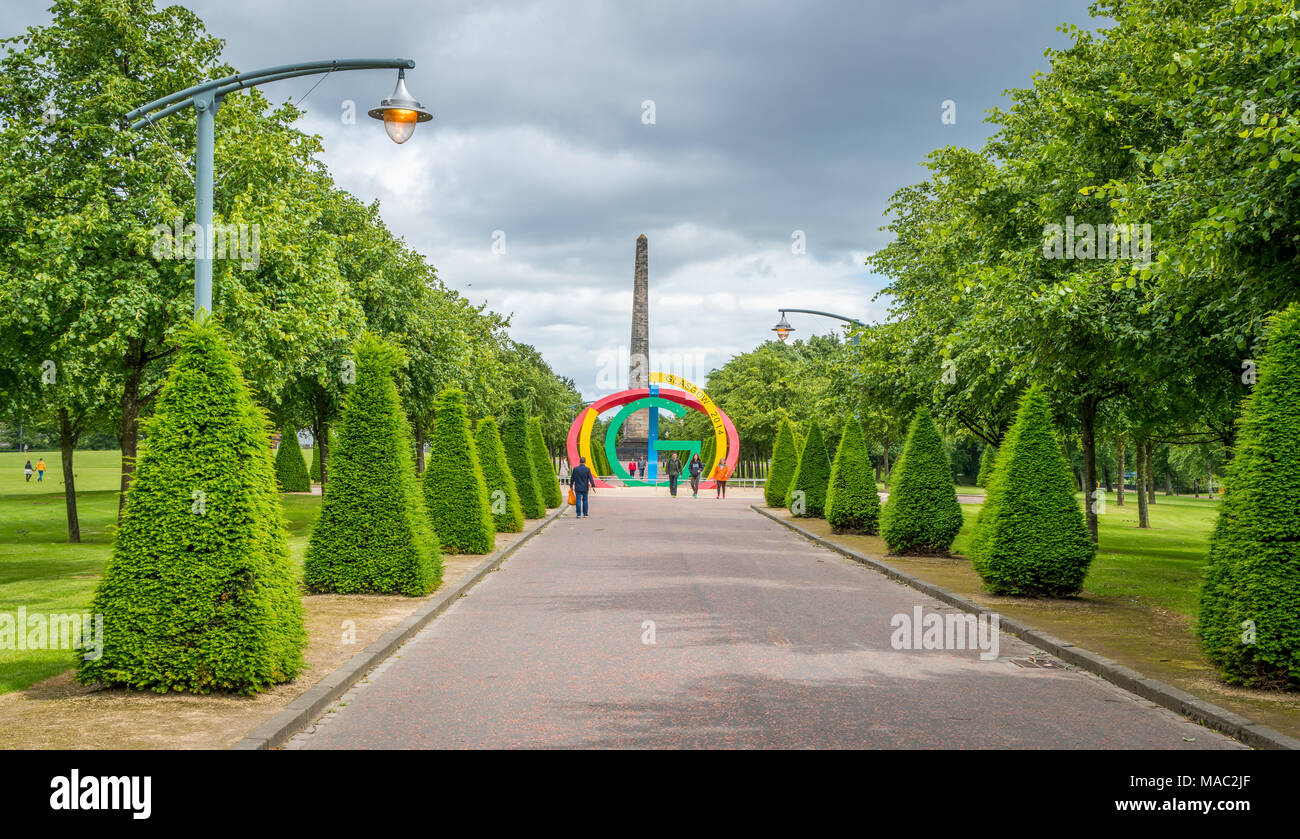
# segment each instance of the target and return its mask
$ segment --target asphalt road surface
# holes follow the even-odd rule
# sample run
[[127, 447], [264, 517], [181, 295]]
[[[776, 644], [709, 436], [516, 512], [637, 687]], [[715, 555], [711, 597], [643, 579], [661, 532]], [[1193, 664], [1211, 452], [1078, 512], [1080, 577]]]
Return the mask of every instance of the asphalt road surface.
[[618, 497], [609, 491], [592, 497], [592, 517], [576, 520], [567, 512], [403, 647], [343, 699], [338, 707], [291, 741], [289, 748], [1033, 748], [1235, 749], [1243, 746], [1083, 672], [1073, 670], [1008, 635], [1000, 637], [997, 659], [982, 660], [980, 650], [896, 650], [891, 644], [900, 616], [957, 614], [954, 609], [804, 540], [747, 508], [752, 499]]

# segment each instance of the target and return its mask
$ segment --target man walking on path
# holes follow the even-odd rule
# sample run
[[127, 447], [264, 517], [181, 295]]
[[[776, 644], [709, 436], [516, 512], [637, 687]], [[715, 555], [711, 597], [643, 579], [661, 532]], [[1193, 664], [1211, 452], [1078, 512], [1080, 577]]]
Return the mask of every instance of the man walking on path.
[[677, 489], [678, 479], [682, 470], [682, 466], [675, 452], [666, 465], [666, 473], [668, 477], [670, 495], [675, 498], [677, 495]]
[[703, 468], [702, 462], [698, 454], [694, 454], [690, 462], [688, 468], [693, 497], [698, 497], [698, 491]]
[[579, 465], [573, 469], [570, 476], [571, 486], [576, 498], [575, 510], [575, 517], [589, 517], [588, 498], [588, 492], [594, 492], [594, 477], [590, 469], [586, 465], [585, 457], [581, 457]]
[[732, 473], [732, 469], [728, 466], [725, 460], [719, 460], [715, 468], [712, 476], [716, 482], [717, 493], [715, 499], [726, 499], [726, 482], [730, 477]]
[[646, 480], [647, 470], [647, 459], [643, 456], [638, 463], [638, 467], [639, 475], [642, 480]]

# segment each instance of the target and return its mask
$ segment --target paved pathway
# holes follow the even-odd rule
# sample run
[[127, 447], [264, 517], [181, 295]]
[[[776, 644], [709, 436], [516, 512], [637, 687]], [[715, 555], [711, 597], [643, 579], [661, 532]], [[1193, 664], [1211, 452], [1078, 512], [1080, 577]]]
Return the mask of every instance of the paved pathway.
[[[1025, 666], [1035, 650], [1003, 635], [997, 660], [982, 661], [978, 651], [895, 651], [890, 645], [893, 615], [952, 611], [950, 607], [805, 541], [748, 509], [749, 499], [619, 497], [608, 492], [594, 496], [591, 519], [562, 518], [533, 540], [349, 694], [343, 706], [291, 741], [290, 748], [598, 747], [1137, 748], [1243, 748], [1230, 740], [1080, 671]], [[646, 620], [654, 623], [654, 644], [649, 641]]]

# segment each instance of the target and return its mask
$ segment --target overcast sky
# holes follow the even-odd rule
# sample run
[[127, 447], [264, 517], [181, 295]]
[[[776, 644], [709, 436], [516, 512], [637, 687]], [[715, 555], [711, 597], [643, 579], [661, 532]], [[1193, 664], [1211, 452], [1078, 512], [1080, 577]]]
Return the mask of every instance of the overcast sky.
[[[881, 2], [445, 2], [418, 4], [371, 0], [188, 0], [212, 33], [226, 40], [226, 60], [242, 71], [315, 58], [413, 57], [408, 87], [436, 117], [398, 147], [363, 112], [391, 91], [395, 74], [380, 70], [327, 77], [305, 101], [304, 129], [323, 136], [326, 162], [338, 183], [364, 200], [380, 199], [387, 224], [431, 260], [448, 286], [513, 317], [512, 336], [538, 347], [558, 373], [572, 377], [588, 399], [612, 390], [617, 357], [628, 350], [635, 237], [649, 236], [650, 350], [679, 373], [703, 379], [709, 370], [769, 338], [780, 306], [828, 310], [874, 322], [884, 316], [879, 280], [862, 265], [867, 254], [886, 243], [882, 213], [891, 192], [924, 176], [918, 164], [931, 149], [948, 144], [978, 146], [989, 133], [983, 113], [1045, 66], [1044, 49], [1067, 43], [1056, 27], [1066, 21], [1091, 28], [1085, 0], [885, 0]], [[7, 36], [49, 20], [45, 1], [0, 0], [0, 31]], [[301, 98], [318, 79], [307, 77], [265, 87], [271, 99]], [[834, 331], [835, 321], [795, 314], [796, 337]], [[956, 124], [941, 121], [944, 100], [955, 102]], [[361, 118], [351, 125], [342, 119], [349, 99]], [[793, 252], [801, 230], [807, 252]]]

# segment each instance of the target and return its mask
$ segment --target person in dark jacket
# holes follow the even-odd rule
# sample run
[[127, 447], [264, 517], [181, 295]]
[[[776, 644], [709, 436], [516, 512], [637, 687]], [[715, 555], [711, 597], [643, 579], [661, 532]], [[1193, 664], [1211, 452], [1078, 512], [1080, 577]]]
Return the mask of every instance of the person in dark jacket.
[[670, 495], [675, 498], [677, 495], [677, 486], [679, 477], [682, 471], [682, 466], [676, 453], [673, 453], [665, 468], [668, 479]]
[[688, 472], [693, 493], [693, 497], [698, 497], [698, 492], [701, 476], [704, 468], [701, 460], [698, 454], [694, 454], [688, 466]]
[[582, 457], [578, 466], [573, 469], [570, 475], [571, 488], [575, 494], [576, 502], [576, 508], [575, 517], [589, 517], [588, 498], [588, 492], [595, 492], [594, 483], [595, 477], [586, 463], [585, 457]]

